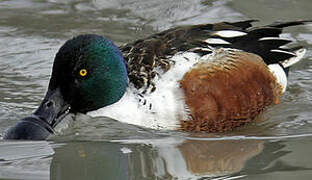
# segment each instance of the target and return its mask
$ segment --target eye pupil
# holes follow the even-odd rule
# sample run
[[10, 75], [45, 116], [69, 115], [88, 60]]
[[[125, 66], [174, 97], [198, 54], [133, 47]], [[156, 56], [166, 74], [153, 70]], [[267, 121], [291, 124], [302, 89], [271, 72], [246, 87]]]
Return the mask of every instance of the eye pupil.
[[87, 74], [87, 70], [85, 69], [81, 69], [79, 73], [81, 76], [86, 76]]

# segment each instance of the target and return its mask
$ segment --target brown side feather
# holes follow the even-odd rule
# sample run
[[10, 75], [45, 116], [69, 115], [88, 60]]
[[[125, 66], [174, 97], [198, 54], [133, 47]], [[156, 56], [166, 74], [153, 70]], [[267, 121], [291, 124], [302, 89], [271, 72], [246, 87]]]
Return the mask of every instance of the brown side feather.
[[276, 79], [269, 70], [261, 58], [257, 55], [240, 51], [235, 51], [219, 49], [213, 57], [215, 59], [210, 62], [207, 61], [198, 63], [188, 72], [184, 76], [180, 83], [180, 85], [184, 92], [186, 103], [190, 110], [191, 116], [189, 120], [181, 122], [181, 129], [190, 131], [224, 132], [243, 125], [251, 121], [268, 106], [274, 103], [278, 103], [278, 96], [281, 95], [282, 88], [277, 84]]

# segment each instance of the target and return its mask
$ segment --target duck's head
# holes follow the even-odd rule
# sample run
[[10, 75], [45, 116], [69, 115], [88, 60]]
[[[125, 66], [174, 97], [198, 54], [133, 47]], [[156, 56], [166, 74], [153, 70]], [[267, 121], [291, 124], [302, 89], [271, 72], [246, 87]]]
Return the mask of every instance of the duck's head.
[[23, 119], [8, 130], [4, 137], [6, 139], [45, 139], [49, 134], [53, 133], [53, 129], [65, 116], [69, 111], [85, 113], [115, 103], [122, 97], [126, 90], [128, 79], [125, 63], [123, 58], [118, 48], [109, 40], [97, 35], [80, 35], [66, 42], [60, 49], [56, 55], [53, 66], [52, 75], [49, 84], [48, 90], [45, 97], [36, 111], [30, 116]]

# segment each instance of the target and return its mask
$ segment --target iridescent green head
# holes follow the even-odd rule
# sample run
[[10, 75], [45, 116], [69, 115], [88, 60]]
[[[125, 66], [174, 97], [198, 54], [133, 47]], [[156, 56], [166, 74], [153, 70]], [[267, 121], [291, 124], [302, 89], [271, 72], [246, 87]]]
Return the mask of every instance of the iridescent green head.
[[109, 40], [97, 35], [80, 35], [66, 42], [60, 49], [56, 55], [53, 66], [52, 74], [47, 93], [37, 110], [29, 116], [21, 120], [14, 126], [9, 129], [3, 139], [26, 139], [39, 140], [46, 139], [49, 135], [54, 133], [54, 127], [71, 111], [84, 113], [93, 110], [115, 103], [122, 97], [126, 90], [128, 81], [128, 77], [124, 60], [118, 48]]
[[70, 104], [71, 108], [75, 111], [80, 112], [85, 112], [103, 107], [117, 102], [124, 95], [128, 82], [128, 78], [124, 60], [118, 48], [109, 40], [97, 35], [80, 35], [66, 42], [60, 49], [56, 55], [53, 67], [52, 75], [49, 86], [49, 90], [53, 90], [59, 88], [62, 95], [65, 101]]

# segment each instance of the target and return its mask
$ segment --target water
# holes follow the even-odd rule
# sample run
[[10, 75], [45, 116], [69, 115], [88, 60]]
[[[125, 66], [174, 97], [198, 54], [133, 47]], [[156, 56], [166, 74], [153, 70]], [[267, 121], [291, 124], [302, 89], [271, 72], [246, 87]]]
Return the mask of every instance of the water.
[[[0, 179], [132, 179], [292, 179], [312, 179], [312, 159], [309, 152], [312, 147], [312, 115], [311, 111], [312, 99], [312, 25], [290, 28], [286, 30], [284, 36], [292, 39], [298, 44], [306, 46], [308, 50], [305, 60], [291, 69], [289, 87], [280, 104], [271, 108], [255, 123], [226, 134], [190, 134], [178, 132], [160, 132], [120, 123], [106, 118], [93, 118], [83, 115], [79, 115], [76, 122], [69, 124], [69, 128], [61, 129], [59, 135], [47, 141], [32, 142], [6, 141], [0, 140]], [[264, 0], [237, 0], [233, 1], [225, 0], [214, 1], [192, 0], [167, 1], [157, 0], [100, 0], [85, 1], [71, 0], [48, 0], [44, 1], [34, 0], [26, 0], [10, 1], [0, 0], [0, 135], [18, 120], [34, 111], [45, 94], [55, 53], [65, 41], [75, 35], [86, 33], [94, 33], [104, 35], [119, 45], [177, 25], [252, 19], [260, 19], [259, 25], [281, 20], [311, 19], [312, 1], [300, 0], [278, 0], [274, 1]]]

